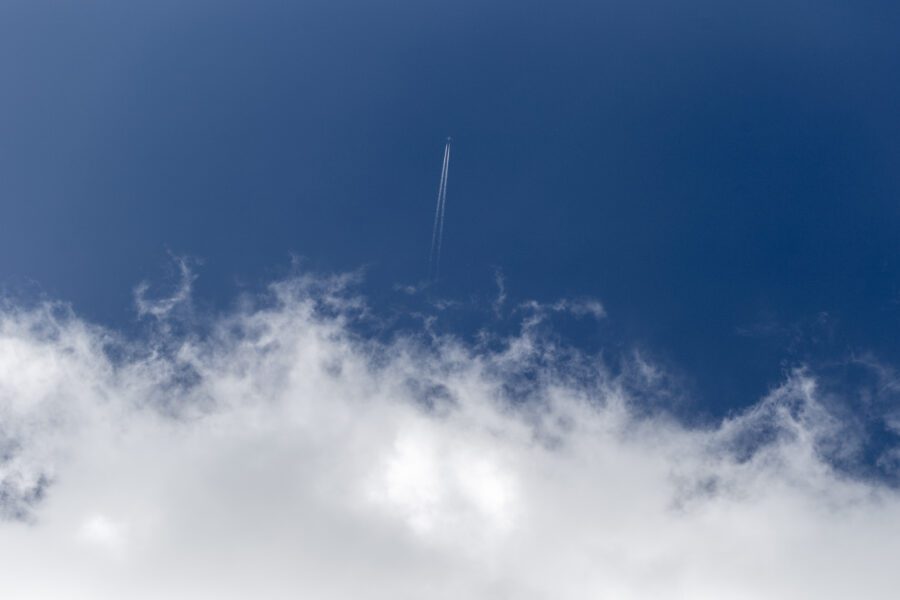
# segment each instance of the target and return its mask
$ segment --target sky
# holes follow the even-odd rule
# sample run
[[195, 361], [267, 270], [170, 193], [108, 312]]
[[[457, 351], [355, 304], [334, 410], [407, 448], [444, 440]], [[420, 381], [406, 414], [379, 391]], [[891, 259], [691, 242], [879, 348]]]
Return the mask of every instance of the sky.
[[[796, 598], [895, 597], [900, 582], [891, 566], [900, 528], [900, 169], [900, 6], [884, 1], [517, 1], [84, 1], [6, 0], [0, 4], [0, 555], [17, 573], [0, 571], [0, 588], [17, 598], [345, 598], [361, 596], [511, 598]], [[429, 256], [444, 142], [453, 138], [439, 279], [429, 280]]]

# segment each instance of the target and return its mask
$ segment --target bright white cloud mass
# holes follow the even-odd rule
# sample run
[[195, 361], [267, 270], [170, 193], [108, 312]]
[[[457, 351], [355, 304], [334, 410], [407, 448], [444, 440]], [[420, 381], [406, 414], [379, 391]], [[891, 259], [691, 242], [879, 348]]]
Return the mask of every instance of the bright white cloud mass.
[[270, 294], [200, 327], [173, 326], [168, 320], [177, 302], [140, 299], [141, 311], [156, 321], [155, 332], [138, 342], [85, 322], [60, 305], [4, 306], [0, 319], [0, 588], [3, 598], [102, 599], [384, 598], [653, 599], [896, 598], [900, 584], [900, 496], [889, 486], [846, 474], [831, 465], [857, 449], [858, 439], [821, 403], [813, 375], [798, 370], [752, 409], [712, 426], [689, 426], [650, 408], [646, 399], [667, 394], [660, 370], [635, 357], [631, 374], [613, 374], [599, 358], [567, 349], [539, 331], [540, 307], [533, 307], [517, 335], [470, 342], [422, 331], [383, 339], [358, 333], [357, 322], [373, 318], [341, 279], [300, 276], [273, 285]]

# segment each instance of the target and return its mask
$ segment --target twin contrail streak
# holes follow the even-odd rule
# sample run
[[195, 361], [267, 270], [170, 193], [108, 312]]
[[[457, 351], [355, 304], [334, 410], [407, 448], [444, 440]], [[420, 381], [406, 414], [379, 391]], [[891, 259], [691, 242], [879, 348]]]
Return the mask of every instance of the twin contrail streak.
[[446, 177], [446, 171], [448, 163], [449, 144], [445, 148], [442, 166], [440, 182], [437, 199], [437, 203], [435, 212], [431, 250], [429, 258], [429, 278], [433, 277], [434, 273], [434, 262], [437, 245], [438, 231], [441, 218], [441, 208], [444, 188]]
[[439, 272], [441, 248], [442, 244], [444, 224], [444, 220], [450, 153], [450, 139], [448, 138], [444, 151], [443, 163], [435, 213], [431, 250], [429, 264], [429, 276], [432, 281], [437, 280]]

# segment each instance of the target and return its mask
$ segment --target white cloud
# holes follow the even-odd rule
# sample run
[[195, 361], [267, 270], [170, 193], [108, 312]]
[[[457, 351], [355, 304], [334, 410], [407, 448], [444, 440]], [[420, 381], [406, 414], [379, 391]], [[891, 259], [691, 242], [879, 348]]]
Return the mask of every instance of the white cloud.
[[166, 319], [174, 309], [187, 303], [190, 299], [195, 276], [190, 267], [189, 258], [173, 256], [173, 263], [178, 269], [178, 280], [174, 291], [171, 295], [154, 298], [147, 297], [150, 287], [146, 281], [137, 285], [134, 291], [136, 308], [140, 316], [151, 316], [157, 319]]
[[[530, 328], [493, 351], [454, 339], [409, 336], [382, 343], [353, 335], [353, 321], [366, 307], [343, 292], [344, 280], [300, 278], [274, 285], [271, 299], [217, 320], [210, 334], [176, 334], [164, 327], [141, 345], [84, 322], [56, 305], [28, 311], [7, 307], [0, 317], [0, 574], [2, 597], [29, 599], [366, 598], [895, 598], [900, 584], [895, 564], [900, 546], [900, 499], [891, 488], [836, 472], [830, 460], [853, 452], [857, 442], [823, 406], [812, 374], [798, 371], [756, 406], [711, 428], [688, 428], [667, 417], [633, 409], [635, 394], [595, 360], [555, 347]], [[649, 387], [667, 380], [656, 376], [640, 379]], [[584, 311], [603, 316], [599, 305]], [[165, 320], [168, 309], [150, 313]], [[645, 362], [635, 368], [657, 372]]]

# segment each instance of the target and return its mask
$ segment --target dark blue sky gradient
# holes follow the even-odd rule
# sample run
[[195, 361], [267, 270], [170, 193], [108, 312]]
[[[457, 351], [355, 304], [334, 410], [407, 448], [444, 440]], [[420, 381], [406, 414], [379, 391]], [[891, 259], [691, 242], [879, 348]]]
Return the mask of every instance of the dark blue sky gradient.
[[135, 1], [57, 2], [7, 0], [0, 5], [0, 284], [65, 299], [93, 320], [118, 326], [134, 322], [131, 290], [142, 279], [159, 277], [169, 251], [203, 259], [197, 284], [201, 301], [217, 306], [279, 274], [294, 252], [324, 271], [368, 267], [367, 287], [376, 299], [397, 283], [414, 283], [425, 276], [443, 140], [453, 135], [441, 293], [459, 298], [493, 293], [493, 269], [502, 268], [513, 299], [597, 296], [611, 315], [599, 334], [620, 347], [635, 346], [684, 373], [706, 410], [717, 411], [753, 402], [792, 365], [833, 361], [867, 352], [895, 364], [900, 358], [900, 8], [893, 2], [780, 1], [584, 2], [322, 2]]

